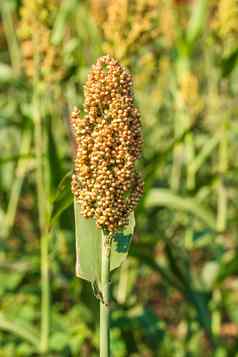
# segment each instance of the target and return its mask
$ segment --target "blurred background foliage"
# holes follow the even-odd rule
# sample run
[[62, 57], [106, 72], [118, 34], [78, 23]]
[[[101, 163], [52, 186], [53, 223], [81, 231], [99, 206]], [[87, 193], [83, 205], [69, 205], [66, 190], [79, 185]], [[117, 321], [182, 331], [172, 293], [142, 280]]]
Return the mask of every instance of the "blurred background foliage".
[[[98, 356], [99, 314], [98, 304], [88, 283], [75, 278], [75, 253], [74, 222], [70, 189], [73, 149], [68, 119], [74, 105], [82, 108], [84, 83], [89, 69], [98, 56], [108, 53], [119, 59], [133, 73], [136, 100], [141, 110], [144, 134], [144, 152], [141, 166], [145, 181], [145, 193], [137, 212], [137, 228], [128, 260], [112, 277], [112, 355], [116, 357], [133, 356], [189, 357], [194, 356], [238, 357], [238, 165], [236, 156], [238, 151], [238, 0], [61, 0], [1, 0], [0, 41], [0, 198], [0, 357], [37, 356], [40, 352], [39, 343], [41, 312], [41, 274], [50, 269], [50, 324], [48, 356]], [[42, 260], [43, 249], [49, 250], [48, 260]]]

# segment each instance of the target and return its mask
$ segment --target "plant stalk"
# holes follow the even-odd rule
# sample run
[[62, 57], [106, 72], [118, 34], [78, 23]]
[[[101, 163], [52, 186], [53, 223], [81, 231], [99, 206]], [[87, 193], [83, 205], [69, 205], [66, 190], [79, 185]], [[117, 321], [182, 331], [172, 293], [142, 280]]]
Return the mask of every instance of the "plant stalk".
[[219, 149], [219, 171], [220, 175], [218, 187], [218, 192], [217, 215], [217, 230], [222, 232], [225, 231], [227, 223], [227, 192], [224, 180], [225, 175], [228, 168], [228, 145], [226, 125], [226, 118], [225, 118], [222, 125], [221, 132], [221, 139]]
[[49, 267], [49, 239], [47, 223], [48, 206], [46, 197], [44, 179], [43, 148], [43, 135], [41, 115], [40, 110], [39, 95], [36, 86], [35, 90], [33, 103], [34, 103], [35, 136], [35, 140], [36, 162], [37, 162], [36, 169], [37, 194], [38, 198], [38, 208], [39, 220], [41, 239], [40, 245], [41, 253], [41, 333], [40, 350], [42, 354], [47, 353], [48, 349], [49, 328], [50, 296]]
[[49, 270], [48, 247], [48, 242], [49, 238], [48, 234], [41, 237], [41, 352], [45, 354], [48, 350], [49, 323], [50, 303], [50, 293], [49, 274]]
[[109, 281], [110, 273], [110, 266], [111, 244], [111, 237], [108, 235], [102, 235], [102, 248], [101, 252], [102, 256], [101, 275], [101, 280], [102, 298], [100, 302], [100, 357], [110, 357], [110, 279]]
[[28, 132], [24, 132], [21, 139], [20, 157], [18, 161], [16, 169], [14, 182], [13, 182], [11, 191], [7, 210], [4, 221], [5, 222], [4, 229], [4, 233], [2, 237], [7, 238], [13, 226], [15, 219], [17, 208], [18, 203], [22, 187], [25, 175], [29, 165], [29, 161], [21, 159], [22, 155], [28, 154], [30, 150], [31, 140], [31, 134]]
[[39, 221], [41, 240], [40, 244], [41, 254], [41, 321], [40, 344], [40, 351], [43, 355], [48, 353], [50, 321], [49, 317], [50, 309], [50, 287], [49, 264], [49, 237], [48, 226], [49, 206], [46, 194], [46, 188], [44, 154], [44, 130], [42, 118], [41, 103], [42, 99], [40, 83], [40, 55], [38, 50], [39, 34], [35, 33], [33, 36], [33, 42], [35, 51], [34, 62], [35, 73], [33, 80], [33, 99], [34, 121], [35, 146], [36, 162], [36, 183], [37, 187], [38, 209]]
[[19, 75], [21, 70], [21, 57], [18, 43], [15, 29], [12, 10], [10, 2], [6, 1], [2, 1], [0, 5], [0, 9], [2, 13], [2, 21], [4, 29], [6, 35], [6, 39], [8, 44], [9, 53], [11, 62], [15, 75]]

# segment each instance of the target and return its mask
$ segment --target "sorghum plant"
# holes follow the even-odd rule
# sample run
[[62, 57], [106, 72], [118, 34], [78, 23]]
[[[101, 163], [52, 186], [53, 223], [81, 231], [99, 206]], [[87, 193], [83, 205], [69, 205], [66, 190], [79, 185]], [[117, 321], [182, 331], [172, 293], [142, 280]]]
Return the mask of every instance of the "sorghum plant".
[[238, 0], [219, 0], [216, 5], [215, 18], [213, 22], [213, 27], [220, 40], [221, 40], [224, 53], [225, 56], [227, 56], [235, 50], [236, 50], [237, 46], [238, 26], [237, 27], [238, 15]]
[[[160, 2], [152, 0], [146, 1], [130, 0], [132, 1], [124, 0], [119, 0], [117, 1], [103, 1], [105, 2], [92, 1], [92, 9], [93, 15], [102, 31], [104, 35], [105, 42], [104, 43], [104, 50], [120, 59], [126, 61], [128, 64], [128, 57], [129, 57], [138, 53], [143, 45], [149, 45], [159, 36], [158, 19], [158, 11]], [[103, 9], [104, 17], [101, 16], [102, 10], [95, 12], [95, 4], [99, 10], [99, 3]]]
[[[132, 78], [129, 72], [114, 59], [109, 56], [103, 56], [97, 60], [88, 77], [84, 91], [85, 99], [84, 110], [86, 115], [82, 116], [76, 107], [73, 112], [71, 121], [76, 144], [76, 152], [74, 164], [74, 173], [72, 179], [72, 189], [76, 203], [79, 207], [81, 216], [88, 220], [93, 219], [98, 230], [102, 232], [101, 280], [99, 284], [101, 290], [98, 294], [101, 298], [100, 319], [100, 352], [103, 357], [109, 356], [109, 274], [111, 269], [110, 260], [113, 254], [113, 242], [118, 232], [122, 232], [129, 223], [130, 216], [137, 204], [143, 190], [143, 183], [135, 167], [136, 161], [140, 156], [142, 145], [142, 137], [139, 111], [134, 104], [132, 84]], [[92, 254], [88, 250], [88, 255]]]
[[23, 61], [23, 68], [28, 77], [33, 78], [37, 76], [38, 80], [43, 80], [44, 82], [51, 83], [60, 79], [63, 75], [62, 66], [60, 66], [62, 49], [52, 44], [51, 39], [52, 28], [56, 17], [58, 1], [56, 0], [24, 0], [20, 9], [20, 21], [18, 29], [18, 34], [20, 39]]
[[49, 136], [49, 126], [47, 117], [51, 111], [53, 94], [55, 95], [56, 85], [63, 76], [62, 61], [62, 47], [52, 44], [52, 31], [56, 17], [57, 11], [58, 0], [23, 0], [20, 9], [20, 20], [18, 24], [18, 33], [22, 54], [22, 66], [31, 86], [32, 92], [32, 115], [34, 123], [34, 145], [36, 161], [36, 179], [39, 226], [41, 254], [41, 318], [40, 349], [41, 353], [47, 353], [49, 345], [50, 321], [50, 273], [49, 250], [50, 220], [51, 204], [48, 198], [50, 193], [49, 172], [46, 168], [47, 167], [48, 149], [45, 138]]

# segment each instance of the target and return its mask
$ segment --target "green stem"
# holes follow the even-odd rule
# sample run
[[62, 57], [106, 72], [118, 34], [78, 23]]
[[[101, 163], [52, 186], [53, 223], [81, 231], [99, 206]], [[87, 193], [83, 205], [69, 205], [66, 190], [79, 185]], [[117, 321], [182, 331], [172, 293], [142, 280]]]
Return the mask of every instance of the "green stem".
[[174, 147], [173, 156], [173, 160], [171, 176], [170, 183], [171, 189], [175, 192], [177, 192], [179, 189], [180, 182], [181, 178], [182, 164], [183, 149], [183, 145], [184, 144], [180, 143]]
[[192, 133], [188, 133], [185, 139], [187, 155], [187, 186], [188, 190], [193, 190], [195, 187], [195, 173], [192, 168], [192, 162], [193, 162], [195, 158], [194, 145], [193, 135]]
[[102, 248], [101, 252], [102, 256], [101, 275], [101, 279], [102, 299], [100, 302], [100, 357], [110, 357], [110, 283], [109, 279], [110, 273], [110, 265], [111, 243], [111, 237], [108, 235], [102, 235]]
[[40, 349], [42, 354], [47, 353], [48, 349], [49, 323], [50, 288], [49, 279], [49, 240], [47, 224], [47, 220], [48, 206], [46, 198], [44, 181], [43, 148], [43, 135], [41, 115], [40, 110], [39, 96], [36, 85], [34, 96], [34, 109], [35, 111], [34, 115], [35, 123], [35, 140], [36, 162], [37, 162], [36, 171], [37, 192], [38, 198], [38, 210], [40, 227], [41, 239], [41, 338]]
[[[189, 64], [187, 56], [183, 52], [180, 48], [180, 55], [177, 61], [176, 66], [176, 70], [175, 74], [176, 78], [176, 81], [173, 88], [174, 92], [175, 104], [176, 111], [174, 123], [174, 127], [175, 137], [179, 136], [190, 126], [189, 119], [186, 114], [184, 104], [181, 96], [180, 89], [180, 83], [183, 76], [189, 68]], [[175, 145], [173, 153], [173, 160], [171, 176], [170, 183], [171, 189], [176, 193], [179, 189], [182, 173], [184, 150], [184, 143], [180, 143], [177, 145]]]
[[5, 1], [2, 5], [1, 3], [2, 20], [7, 41], [8, 45], [9, 53], [11, 61], [12, 66], [15, 73], [17, 76], [20, 72], [21, 68], [21, 59], [20, 52], [17, 40], [15, 28], [13, 18], [13, 13], [12, 15], [13, 10], [11, 9], [10, 2]]
[[48, 350], [49, 323], [50, 297], [49, 273], [49, 269], [48, 248], [48, 243], [49, 237], [47, 234], [41, 237], [41, 352], [45, 354]]
[[21, 191], [22, 186], [27, 169], [29, 165], [29, 164], [28, 160], [23, 160], [21, 159], [22, 155], [29, 152], [31, 143], [31, 135], [29, 132], [25, 132], [27, 133], [24, 133], [21, 139], [20, 157], [17, 166], [15, 174], [15, 178], [12, 187], [10, 195], [9, 202], [5, 218], [4, 220], [5, 224], [4, 233], [4, 237], [8, 236], [11, 230], [14, 223], [17, 207], [18, 202]]
[[36, 87], [33, 100], [34, 112], [34, 122], [35, 126], [34, 130], [35, 138], [35, 145], [36, 167], [36, 182], [37, 186], [38, 204], [39, 222], [41, 233], [43, 235], [45, 224], [46, 219], [45, 194], [44, 184], [43, 165], [43, 136], [42, 123], [40, 109], [40, 100], [38, 92]]
[[226, 173], [228, 166], [228, 144], [227, 140], [226, 123], [226, 119], [224, 119], [224, 121], [222, 125], [221, 136], [221, 140], [219, 150], [219, 171], [220, 175], [218, 187], [218, 206], [217, 211], [218, 209], [217, 218], [217, 227], [218, 231], [223, 231], [226, 229], [227, 217], [227, 194], [226, 187], [224, 181], [224, 177]]

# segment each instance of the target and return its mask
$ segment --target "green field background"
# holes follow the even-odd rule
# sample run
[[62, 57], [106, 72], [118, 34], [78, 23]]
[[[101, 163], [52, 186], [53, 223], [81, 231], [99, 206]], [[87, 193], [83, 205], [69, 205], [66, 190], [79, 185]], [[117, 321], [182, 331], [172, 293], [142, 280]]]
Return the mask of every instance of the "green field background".
[[[133, 75], [135, 100], [140, 110], [144, 139], [143, 155], [138, 166], [144, 177], [144, 194], [136, 211], [136, 230], [126, 262], [112, 274], [112, 300], [111, 341], [113, 357], [238, 357], [238, 96], [238, 0], [90, 0], [1, 0], [0, 5], [0, 310], [0, 357], [24, 357], [40, 355], [42, 273], [49, 268], [51, 281], [48, 287], [50, 294], [48, 350], [42, 355], [52, 357], [99, 357], [99, 304], [89, 283], [75, 277], [75, 232], [70, 177], [72, 172], [74, 149], [69, 121], [70, 114], [76, 105], [83, 111], [83, 88], [89, 70], [99, 56], [110, 54], [128, 68]], [[48, 259], [41, 258], [45, 243], [49, 249]]]

